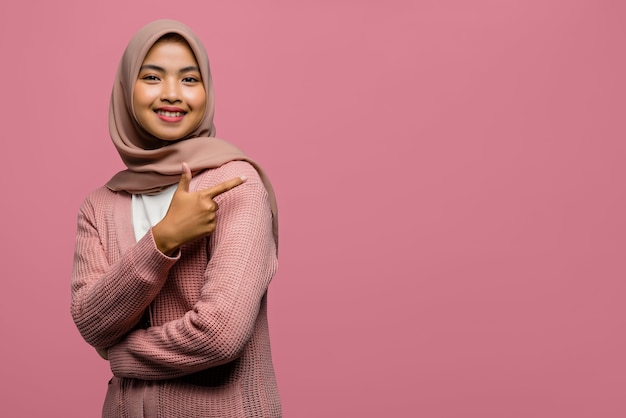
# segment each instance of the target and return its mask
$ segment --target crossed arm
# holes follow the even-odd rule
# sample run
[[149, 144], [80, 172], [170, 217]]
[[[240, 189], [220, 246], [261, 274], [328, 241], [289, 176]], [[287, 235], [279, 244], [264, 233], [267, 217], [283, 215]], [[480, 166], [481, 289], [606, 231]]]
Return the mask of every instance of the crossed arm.
[[[133, 329], [145, 309], [159, 292], [166, 281], [169, 270], [179, 260], [178, 245], [174, 245], [173, 258], [165, 254], [159, 249], [158, 231], [156, 227], [112, 265], [108, 264], [90, 212], [94, 209], [86, 205], [80, 213], [76, 255], [72, 313], [79, 329], [87, 341], [102, 352], [107, 349], [112, 371], [118, 376], [151, 379], [174, 378], [231, 361], [239, 356], [253, 332], [261, 301], [276, 269], [276, 255], [271, 226], [271, 215], [266, 191], [251, 166], [248, 175], [251, 179], [241, 186], [235, 184], [236, 189], [223, 195], [220, 204], [222, 208], [216, 216], [217, 204], [212, 199], [222, 192], [210, 197], [213, 214], [209, 214], [202, 222], [213, 223], [208, 234], [212, 256], [207, 266], [202, 266], [205, 282], [200, 297], [191, 310], [181, 317], [161, 325], [143, 329]], [[168, 242], [183, 242], [177, 238]]]

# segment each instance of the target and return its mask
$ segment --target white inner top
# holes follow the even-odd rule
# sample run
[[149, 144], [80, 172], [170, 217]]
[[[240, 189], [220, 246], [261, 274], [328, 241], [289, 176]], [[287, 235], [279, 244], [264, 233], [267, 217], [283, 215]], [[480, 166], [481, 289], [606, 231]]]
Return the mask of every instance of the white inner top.
[[155, 195], [135, 194], [132, 195], [132, 219], [136, 241], [138, 241], [155, 225], [163, 219], [166, 214], [178, 185], [178, 183], [168, 187], [161, 192]]

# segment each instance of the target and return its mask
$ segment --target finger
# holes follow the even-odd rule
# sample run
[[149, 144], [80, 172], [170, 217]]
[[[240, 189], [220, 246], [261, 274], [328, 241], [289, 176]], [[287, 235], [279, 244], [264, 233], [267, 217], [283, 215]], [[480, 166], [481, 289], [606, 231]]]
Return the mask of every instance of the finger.
[[179, 182], [179, 185], [178, 190], [184, 191], [185, 192], [189, 192], [191, 177], [191, 171], [187, 163], [182, 163], [182, 171], [181, 178]]
[[234, 178], [221, 183], [209, 189], [205, 189], [205, 195], [211, 198], [215, 197], [240, 185], [246, 181], [245, 175], [240, 177]]

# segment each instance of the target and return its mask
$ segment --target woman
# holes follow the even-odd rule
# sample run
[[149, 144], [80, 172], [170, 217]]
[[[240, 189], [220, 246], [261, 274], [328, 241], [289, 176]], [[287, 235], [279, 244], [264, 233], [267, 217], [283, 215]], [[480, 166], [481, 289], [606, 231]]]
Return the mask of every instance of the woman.
[[114, 377], [109, 381], [102, 417], [280, 417], [280, 402], [271, 359], [266, 307], [266, 291], [277, 266], [277, 228], [276, 205], [271, 185], [261, 168], [230, 143], [214, 138], [214, 98], [207, 55], [200, 41], [187, 26], [172, 20], [159, 20], [144, 27], [131, 39], [118, 68], [111, 99], [109, 118], [111, 138], [127, 168], [87, 197], [79, 212], [72, 286], [72, 316], [83, 338], [109, 361]]

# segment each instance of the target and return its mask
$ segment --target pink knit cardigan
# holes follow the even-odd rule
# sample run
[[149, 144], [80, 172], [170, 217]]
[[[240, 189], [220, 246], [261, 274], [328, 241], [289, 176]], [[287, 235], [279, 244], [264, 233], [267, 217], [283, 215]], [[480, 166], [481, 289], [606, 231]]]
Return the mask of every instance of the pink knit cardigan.
[[[150, 232], [136, 243], [132, 223], [130, 194], [100, 188], [88, 196], [79, 212], [72, 286], [72, 316], [83, 338], [95, 348], [107, 348], [113, 377], [109, 383], [102, 417], [222, 417], [281, 417], [280, 402], [271, 359], [266, 304], [267, 289], [277, 267], [276, 248], [272, 233], [272, 217], [266, 191], [254, 168], [246, 162], [234, 161], [215, 169], [206, 170], [191, 181], [195, 190], [209, 187], [234, 177], [244, 175], [249, 179], [244, 184], [215, 198], [219, 206], [216, 231], [208, 237], [183, 246], [176, 257], [168, 257], [158, 251]], [[146, 311], [151, 312], [151, 327], [140, 326]]]

